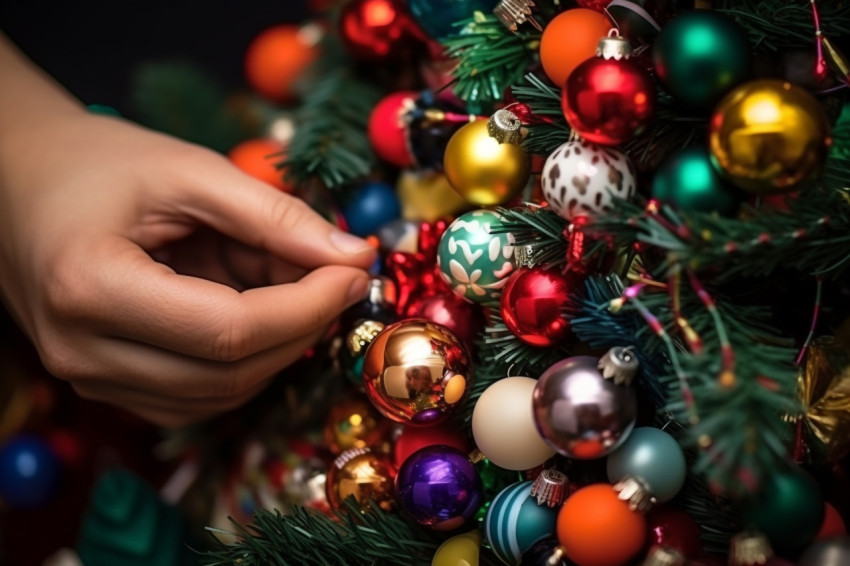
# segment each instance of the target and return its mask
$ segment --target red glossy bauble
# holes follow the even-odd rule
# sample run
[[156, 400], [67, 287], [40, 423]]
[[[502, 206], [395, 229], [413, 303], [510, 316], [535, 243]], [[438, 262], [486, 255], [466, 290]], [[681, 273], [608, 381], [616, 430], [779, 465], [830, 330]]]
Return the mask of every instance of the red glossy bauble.
[[448, 425], [438, 425], [429, 427], [421, 427], [407, 426], [403, 427], [401, 434], [396, 441], [394, 448], [394, 462], [396, 467], [400, 468], [404, 462], [410, 455], [418, 450], [427, 446], [440, 445], [453, 447], [465, 453], [470, 450], [469, 443], [466, 436], [460, 431]]
[[655, 88], [647, 72], [632, 60], [605, 59], [597, 57], [582, 62], [569, 76], [562, 92], [562, 109], [568, 122], [585, 140], [602, 145], [618, 145], [643, 132], [653, 115], [656, 99]]
[[843, 535], [847, 533], [845, 524], [841, 516], [835, 508], [835, 507], [825, 501], [824, 508], [825, 506], [824, 519], [819, 531], [815, 537], [815, 540], [821, 540], [837, 536]]
[[404, 118], [405, 112], [413, 108], [417, 93], [412, 91], [400, 91], [386, 96], [375, 106], [369, 117], [367, 131], [370, 143], [378, 157], [400, 168], [414, 166], [414, 159], [408, 143]]
[[694, 560], [700, 556], [702, 551], [702, 544], [700, 538], [700, 529], [696, 522], [683, 510], [668, 506], [660, 506], [650, 511], [646, 516], [649, 535], [649, 545], [671, 547], [681, 552], [687, 559]]
[[449, 292], [426, 296], [413, 302], [407, 312], [407, 317], [423, 318], [442, 325], [450, 329], [469, 348], [473, 348], [478, 335], [485, 323], [483, 314], [480, 306], [466, 301], [454, 293]]
[[510, 277], [503, 290], [500, 301], [501, 315], [508, 329], [522, 341], [530, 345], [541, 347], [551, 346], [566, 337], [569, 331], [569, 321], [565, 311], [569, 305], [570, 295], [576, 288], [578, 279], [571, 276], [565, 276], [556, 270], [535, 267], [520, 269]]
[[354, 58], [365, 61], [378, 61], [397, 53], [400, 46], [411, 39], [412, 22], [398, 0], [350, 0], [341, 11], [339, 22], [340, 35], [349, 52]]

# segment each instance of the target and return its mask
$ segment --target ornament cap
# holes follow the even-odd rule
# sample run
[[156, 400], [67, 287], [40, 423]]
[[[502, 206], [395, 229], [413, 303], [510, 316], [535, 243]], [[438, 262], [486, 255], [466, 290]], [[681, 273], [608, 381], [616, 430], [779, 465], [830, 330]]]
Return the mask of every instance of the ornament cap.
[[366, 301], [391, 309], [395, 308], [397, 301], [397, 290], [394, 282], [389, 278], [385, 276], [375, 276], [370, 279], [367, 291]]
[[363, 320], [353, 329], [348, 334], [346, 338], [346, 346], [351, 356], [355, 357], [359, 356], [385, 327], [384, 323], [378, 321], [368, 320]]
[[543, 470], [534, 481], [530, 493], [530, 497], [536, 498], [538, 505], [545, 505], [551, 508], [561, 505], [566, 498], [567, 494], [567, 485], [568, 479], [566, 475], [556, 469], [552, 468]]
[[611, 379], [618, 385], [630, 385], [634, 378], [639, 367], [639, 363], [632, 347], [613, 347], [600, 358], [598, 365], [598, 369], [600, 369], [604, 378]]
[[657, 503], [657, 499], [651, 492], [649, 487], [643, 479], [635, 476], [628, 476], [613, 486], [614, 490], [618, 493], [618, 498], [628, 504], [629, 508], [633, 511], [644, 513], [648, 511]]
[[511, 111], [504, 109], [500, 109], [493, 114], [488, 120], [487, 126], [489, 135], [498, 141], [499, 144], [509, 143], [512, 144], [518, 144], [521, 139], [521, 128], [522, 124], [518, 117]]
[[512, 32], [516, 32], [519, 25], [523, 24], [527, 21], [536, 29], [542, 32], [543, 28], [532, 16], [532, 8], [536, 6], [532, 0], [501, 0], [493, 10], [494, 15]]
[[730, 545], [729, 566], [760, 566], [765, 564], [774, 554], [767, 537], [761, 533], [756, 531], [747, 531], [736, 534], [731, 538]]
[[686, 558], [681, 552], [671, 547], [657, 546], [652, 549], [642, 564], [642, 566], [684, 566], [686, 563]]
[[600, 39], [596, 51], [596, 56], [608, 60], [612, 59], [619, 60], [630, 59], [633, 52], [630, 42], [625, 38], [618, 35], [617, 29], [612, 29], [607, 36]]
[[534, 248], [530, 245], [523, 246], [514, 246], [514, 256], [517, 267], [532, 267], [534, 262], [533, 263]]

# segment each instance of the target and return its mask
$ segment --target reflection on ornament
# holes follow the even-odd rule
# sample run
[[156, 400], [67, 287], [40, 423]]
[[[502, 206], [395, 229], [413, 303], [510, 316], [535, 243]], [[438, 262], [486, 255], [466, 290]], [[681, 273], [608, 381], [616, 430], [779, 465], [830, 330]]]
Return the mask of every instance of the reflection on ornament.
[[410, 455], [422, 448], [427, 446], [440, 445], [452, 447], [464, 453], [469, 452], [469, 444], [465, 433], [455, 429], [446, 424], [426, 427], [404, 426], [394, 445], [393, 450], [395, 466], [399, 468]]
[[398, 0], [351, 0], [344, 5], [339, 15], [339, 35], [351, 55], [356, 59], [363, 61], [379, 61], [397, 54], [404, 49], [406, 43], [411, 43], [414, 38], [412, 34], [413, 25], [402, 3]]
[[802, 88], [777, 80], [759, 80], [746, 83], [732, 90], [716, 107], [709, 123], [709, 143], [713, 162], [724, 175], [736, 185], [751, 193], [763, 193], [787, 191], [814, 173], [824, 160], [831, 142], [829, 125], [821, 105]]
[[474, 346], [479, 334], [485, 323], [484, 315], [480, 306], [464, 300], [454, 293], [447, 291], [442, 293], [428, 295], [411, 303], [407, 310], [407, 315], [414, 318], [422, 318], [443, 325], [451, 331], [470, 349]]
[[517, 564], [522, 554], [538, 541], [554, 534], [558, 510], [545, 506], [538, 505], [534, 498], [530, 496], [533, 481], [524, 481], [509, 486], [500, 492], [491, 503], [485, 519], [484, 532], [490, 547], [502, 562], [512, 566]]
[[652, 197], [683, 211], [693, 211], [710, 213], [715, 212], [724, 216], [732, 216], [737, 212], [741, 198], [740, 191], [720, 175], [713, 165], [707, 147], [701, 146], [693, 146], [675, 152], [666, 159], [656, 171], [652, 184]]
[[682, 510], [668, 505], [663, 505], [648, 512], [646, 518], [651, 545], [674, 548], [680, 552], [688, 559], [694, 560], [698, 558], [702, 552], [702, 547], [700, 527], [689, 514]]
[[427, 426], [442, 422], [465, 398], [472, 379], [472, 370], [469, 356], [464, 345], [446, 327], [421, 319], [407, 319], [389, 326], [375, 338], [366, 351], [363, 369], [364, 383], [367, 396], [382, 414], [395, 421]]
[[468, 207], [468, 203], [453, 189], [444, 174], [434, 172], [406, 170], [400, 174], [397, 184], [397, 192], [402, 206], [402, 218], [409, 220], [431, 222], [451, 216]]
[[504, 288], [500, 300], [500, 309], [501, 315], [509, 331], [521, 341], [534, 347], [548, 347], [560, 342], [569, 334], [568, 311], [570, 296], [581, 283], [577, 277], [561, 274], [557, 270], [535, 267], [519, 269], [511, 276]]
[[369, 501], [374, 500], [385, 512], [394, 509], [394, 482], [396, 471], [387, 455], [368, 448], [353, 448], [342, 453], [330, 466], [327, 477], [327, 494], [328, 502], [334, 510], [340, 510], [345, 499], [351, 495], [362, 506], [367, 506]]

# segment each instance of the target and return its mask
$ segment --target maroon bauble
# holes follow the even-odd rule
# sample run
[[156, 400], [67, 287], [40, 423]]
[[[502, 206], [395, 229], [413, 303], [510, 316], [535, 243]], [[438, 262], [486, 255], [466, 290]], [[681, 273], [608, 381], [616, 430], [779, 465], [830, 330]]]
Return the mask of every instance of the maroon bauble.
[[649, 545], [670, 547], [680, 552], [691, 561], [696, 559], [702, 554], [702, 544], [700, 538], [700, 529], [696, 522], [683, 510], [666, 505], [652, 509], [646, 516], [649, 534]]
[[607, 7], [611, 0], [577, 0], [576, 3], [578, 6], [589, 9], [599, 12], [604, 13]]
[[378, 61], [398, 53], [399, 48], [405, 44], [414, 40], [413, 31], [414, 25], [404, 8], [398, 0], [350, 0], [342, 9], [339, 21], [340, 35], [349, 52], [354, 58], [365, 61]]
[[602, 145], [618, 145], [642, 133], [652, 118], [656, 100], [655, 88], [648, 74], [635, 62], [629, 59], [605, 59], [597, 57], [584, 61], [570, 74], [562, 91], [562, 109], [568, 122], [585, 140]]
[[416, 451], [427, 446], [441, 445], [455, 448], [465, 453], [469, 452], [469, 443], [465, 434], [456, 428], [446, 424], [427, 427], [404, 426], [393, 448], [393, 455], [396, 468], [400, 468], [407, 458]]
[[578, 279], [570, 275], [565, 276], [556, 270], [535, 267], [520, 269], [509, 278], [502, 292], [500, 303], [501, 315], [508, 329], [522, 341], [529, 345], [541, 347], [551, 346], [566, 337], [569, 331], [569, 322], [566, 311], [570, 301], [570, 293], [576, 289]]
[[485, 323], [483, 314], [480, 305], [468, 302], [452, 292], [424, 296], [426, 297], [413, 301], [407, 311], [406, 316], [413, 318], [423, 318], [442, 325], [450, 330], [469, 348], [473, 348], [478, 335]]

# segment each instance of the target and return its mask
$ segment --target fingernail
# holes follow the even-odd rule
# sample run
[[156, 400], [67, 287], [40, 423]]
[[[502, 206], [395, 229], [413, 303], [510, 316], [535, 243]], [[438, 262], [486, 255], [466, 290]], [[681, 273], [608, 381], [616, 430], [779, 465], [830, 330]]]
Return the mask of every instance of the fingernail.
[[331, 233], [330, 238], [332, 245], [341, 252], [347, 254], [354, 254], [361, 253], [368, 250], [372, 250], [372, 247], [364, 240], [348, 233], [336, 230]]
[[349, 289], [347, 298], [349, 304], [353, 304], [362, 300], [366, 297], [368, 290], [370, 281], [368, 277], [359, 277], [353, 281]]

